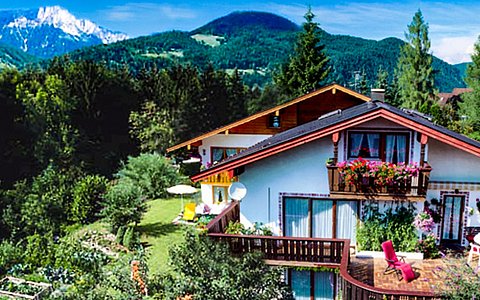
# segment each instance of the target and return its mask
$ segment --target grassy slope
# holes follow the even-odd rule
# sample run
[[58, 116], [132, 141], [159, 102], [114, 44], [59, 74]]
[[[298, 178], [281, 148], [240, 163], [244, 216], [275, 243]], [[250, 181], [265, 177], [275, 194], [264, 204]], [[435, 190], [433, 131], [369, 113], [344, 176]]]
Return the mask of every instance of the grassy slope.
[[148, 246], [147, 250], [150, 256], [148, 261], [148, 265], [151, 273], [156, 274], [167, 269], [168, 251], [171, 246], [180, 242], [183, 240], [184, 227], [174, 225], [170, 222], [177, 216], [181, 209], [181, 200], [178, 198], [173, 198], [171, 199], [159, 199], [148, 202], [150, 206], [138, 228], [141, 234], [141, 238], [142, 242], [146, 242]]

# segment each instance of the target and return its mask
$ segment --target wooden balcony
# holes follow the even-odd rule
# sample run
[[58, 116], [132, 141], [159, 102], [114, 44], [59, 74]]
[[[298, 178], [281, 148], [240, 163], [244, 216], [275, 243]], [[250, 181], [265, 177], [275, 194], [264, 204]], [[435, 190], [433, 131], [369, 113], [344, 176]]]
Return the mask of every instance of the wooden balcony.
[[425, 199], [428, 188], [430, 173], [432, 169], [427, 163], [425, 167], [421, 168], [417, 177], [412, 177], [409, 181], [393, 185], [383, 186], [375, 185], [373, 178], [367, 178], [359, 184], [354, 185], [344, 182], [343, 178], [339, 172], [337, 166], [333, 165], [327, 165], [330, 191], [330, 197], [332, 198], [370, 200], [401, 200], [420, 201]]
[[227, 186], [234, 182], [238, 181], [237, 177], [235, 176], [230, 176], [229, 172], [223, 172], [215, 175], [211, 175], [201, 182], [207, 184], [223, 185]]
[[354, 278], [350, 273], [350, 241], [343, 239], [329, 239], [271, 236], [232, 235], [223, 233], [229, 221], [239, 221], [240, 207], [238, 202], [232, 202], [225, 210], [207, 225], [208, 237], [214, 240], [228, 244], [233, 254], [241, 254], [249, 252], [257, 252], [262, 254], [267, 264], [291, 267], [327, 267], [339, 270], [338, 275], [338, 292], [342, 299], [357, 300], [371, 299], [376, 300], [441, 300], [441, 297], [431, 292], [391, 290], [368, 285]]

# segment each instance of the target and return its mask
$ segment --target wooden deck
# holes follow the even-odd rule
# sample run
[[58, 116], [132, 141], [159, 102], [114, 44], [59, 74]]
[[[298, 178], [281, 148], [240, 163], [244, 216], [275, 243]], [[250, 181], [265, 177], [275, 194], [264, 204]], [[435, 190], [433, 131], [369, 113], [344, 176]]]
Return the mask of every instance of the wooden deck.
[[442, 281], [443, 273], [446, 266], [444, 260], [440, 259], [408, 260], [406, 261], [411, 264], [414, 271], [418, 277], [411, 282], [407, 282], [403, 280], [399, 281], [394, 273], [383, 274], [387, 264], [384, 259], [360, 258], [356, 258], [352, 255], [349, 267], [350, 274], [357, 280], [373, 287], [397, 291], [428, 292], [437, 293], [443, 288]]
[[241, 254], [251, 252], [261, 252], [266, 262], [273, 265], [280, 265], [290, 267], [325, 267], [339, 269], [338, 283], [342, 299], [355, 300], [367, 299], [372, 300], [433, 300], [442, 299], [438, 295], [438, 288], [434, 285], [441, 282], [440, 273], [436, 275], [435, 270], [440, 270], [440, 265], [426, 261], [418, 262], [413, 266], [421, 276], [409, 283], [399, 282], [395, 275], [384, 275], [385, 262], [381, 260], [360, 260], [350, 255], [350, 241], [343, 239], [329, 239], [271, 236], [234, 235], [224, 233], [224, 229], [230, 221], [238, 221], [240, 213], [238, 203], [231, 203], [225, 210], [207, 225], [208, 238], [228, 244], [233, 254]]

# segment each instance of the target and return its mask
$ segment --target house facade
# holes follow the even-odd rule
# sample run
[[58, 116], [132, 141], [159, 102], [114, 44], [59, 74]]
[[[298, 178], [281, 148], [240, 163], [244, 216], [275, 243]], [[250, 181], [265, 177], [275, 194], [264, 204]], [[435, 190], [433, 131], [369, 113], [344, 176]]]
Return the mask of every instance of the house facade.
[[[383, 209], [410, 203], [419, 213], [427, 206], [435, 208], [442, 218], [433, 231], [441, 244], [467, 245], [466, 238], [469, 228], [480, 227], [480, 214], [477, 204], [480, 200], [480, 143], [432, 123], [427, 117], [413, 111], [401, 110], [379, 101], [371, 101], [356, 106], [328, 113], [316, 119], [272, 136], [192, 176], [193, 181], [222, 181], [226, 187], [234, 181], [239, 181], [246, 187], [247, 193], [240, 203], [240, 221], [250, 227], [255, 221], [267, 224], [277, 236], [314, 238], [347, 239], [355, 246], [358, 220], [366, 206], [376, 205]], [[419, 173], [404, 186], [397, 188], [376, 186], [371, 182], [366, 183], [367, 189], [343, 183], [337, 163], [355, 161], [361, 158], [365, 160], [415, 166]], [[333, 275], [328, 272], [314, 272], [290, 270], [287, 277], [296, 293], [297, 299], [332, 299], [336, 289]], [[201, 187], [207, 201], [219, 190], [206, 190]]]
[[[370, 100], [368, 97], [346, 88], [337, 84], [332, 84], [282, 104], [255, 114], [169, 148], [166, 151], [171, 153], [183, 148], [188, 149], [192, 156], [200, 158], [203, 168], [208, 168], [217, 163], [277, 134], [291, 129], [316, 119], [322, 115], [330, 112], [355, 106]], [[201, 181], [202, 199], [204, 203], [211, 204], [221, 202], [228, 199], [228, 187], [231, 183], [230, 177], [220, 174]]]

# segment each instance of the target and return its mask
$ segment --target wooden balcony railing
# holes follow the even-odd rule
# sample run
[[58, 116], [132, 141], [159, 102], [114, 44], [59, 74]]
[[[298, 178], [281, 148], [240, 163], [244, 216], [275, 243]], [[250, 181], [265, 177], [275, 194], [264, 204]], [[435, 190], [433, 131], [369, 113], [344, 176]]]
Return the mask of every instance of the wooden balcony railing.
[[211, 221], [207, 225], [207, 231], [210, 235], [210, 233], [224, 233], [226, 228], [231, 220], [233, 222], [240, 221], [240, 207], [238, 201], [232, 201], [222, 212]]
[[208, 237], [218, 241], [224, 242], [229, 245], [232, 252], [236, 254], [241, 254], [249, 252], [260, 252], [268, 263], [290, 266], [322, 266], [340, 269], [338, 282], [341, 299], [356, 300], [370, 299], [375, 300], [441, 300], [440, 296], [427, 292], [388, 290], [368, 285], [359, 281], [351, 276], [349, 272], [350, 256], [350, 241], [345, 239], [326, 239], [293, 237], [240, 235], [224, 234], [223, 232], [230, 220], [239, 221], [240, 208], [238, 202], [232, 202], [225, 210], [207, 225], [208, 231]]
[[223, 172], [207, 177], [204, 181], [203, 179], [202, 183], [211, 184], [218, 184], [229, 185], [233, 182], [239, 181], [238, 180], [236, 176], [231, 177], [228, 172]]
[[416, 200], [424, 200], [428, 189], [429, 177], [432, 169], [427, 163], [426, 166], [420, 169], [419, 175], [406, 182], [393, 185], [381, 186], [375, 184], [373, 178], [366, 178], [366, 180], [357, 185], [354, 185], [346, 183], [335, 165], [327, 165], [330, 193], [332, 198], [363, 198], [381, 200], [389, 200], [401, 198]]
[[234, 254], [240, 254], [257, 251], [261, 253], [265, 259], [270, 260], [294, 262], [306, 262], [338, 267], [340, 264], [345, 240], [324, 239], [275, 236], [236, 235], [230, 234], [225, 234], [213, 233], [208, 235], [215, 240], [227, 243]]

